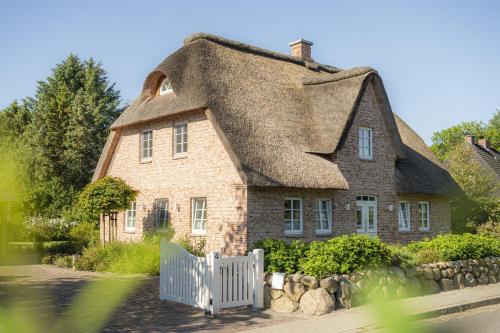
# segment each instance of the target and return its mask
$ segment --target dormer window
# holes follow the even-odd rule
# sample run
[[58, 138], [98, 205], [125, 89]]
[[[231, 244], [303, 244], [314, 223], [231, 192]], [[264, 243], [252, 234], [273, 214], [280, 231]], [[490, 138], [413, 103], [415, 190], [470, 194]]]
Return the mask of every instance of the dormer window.
[[173, 89], [172, 89], [170, 80], [167, 78], [165, 78], [162, 82], [160, 86], [159, 94], [162, 95], [168, 94], [173, 92]]

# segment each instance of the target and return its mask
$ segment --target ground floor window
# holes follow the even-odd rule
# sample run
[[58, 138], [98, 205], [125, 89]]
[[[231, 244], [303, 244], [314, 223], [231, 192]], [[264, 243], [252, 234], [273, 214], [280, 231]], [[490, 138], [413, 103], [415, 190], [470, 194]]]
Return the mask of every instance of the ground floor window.
[[169, 221], [168, 206], [168, 201], [165, 199], [156, 199], [155, 202], [155, 214], [156, 228], [161, 230], [162, 229], [166, 229], [168, 226]]
[[408, 202], [399, 202], [398, 207], [399, 230], [404, 231], [409, 231], [410, 229], [410, 203]]
[[125, 215], [125, 227], [127, 231], [131, 231], [135, 230], [136, 224], [136, 201], [132, 202], [130, 208], [126, 210]]
[[429, 222], [430, 218], [429, 217], [430, 213], [429, 202], [419, 202], [418, 205], [418, 210], [419, 226], [420, 230], [429, 230]]
[[207, 202], [206, 198], [193, 198], [192, 201], [192, 234], [206, 234], [207, 210]]
[[316, 234], [328, 234], [332, 232], [332, 204], [331, 200], [323, 199], [317, 199], [316, 202], [315, 216], [316, 228]]
[[303, 230], [303, 210], [302, 199], [298, 198], [285, 198], [284, 203], [284, 224], [285, 234], [302, 234]]

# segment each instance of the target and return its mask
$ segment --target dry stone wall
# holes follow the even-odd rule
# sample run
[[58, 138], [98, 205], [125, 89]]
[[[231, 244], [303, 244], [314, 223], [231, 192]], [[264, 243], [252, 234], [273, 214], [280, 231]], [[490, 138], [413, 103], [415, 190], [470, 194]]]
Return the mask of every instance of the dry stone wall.
[[424, 265], [414, 268], [403, 269], [394, 266], [377, 270], [369, 270], [341, 275], [333, 275], [319, 281], [314, 277], [297, 273], [286, 276], [283, 290], [271, 289], [272, 273], [266, 273], [264, 292], [265, 307], [281, 313], [291, 313], [297, 311], [316, 316], [331, 312], [337, 308], [348, 308], [362, 304], [376, 297], [382, 297], [388, 300], [392, 299], [432, 294], [470, 287], [500, 282], [500, 257], [488, 257], [490, 258], [463, 260], [437, 263]]

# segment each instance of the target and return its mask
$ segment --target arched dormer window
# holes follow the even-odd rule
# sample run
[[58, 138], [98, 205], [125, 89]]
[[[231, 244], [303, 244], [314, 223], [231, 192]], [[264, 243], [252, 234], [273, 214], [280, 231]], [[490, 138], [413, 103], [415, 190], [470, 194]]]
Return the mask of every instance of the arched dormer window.
[[167, 78], [165, 78], [162, 82], [159, 89], [159, 94], [162, 95], [168, 94], [173, 92], [173, 89], [172, 89], [170, 80]]

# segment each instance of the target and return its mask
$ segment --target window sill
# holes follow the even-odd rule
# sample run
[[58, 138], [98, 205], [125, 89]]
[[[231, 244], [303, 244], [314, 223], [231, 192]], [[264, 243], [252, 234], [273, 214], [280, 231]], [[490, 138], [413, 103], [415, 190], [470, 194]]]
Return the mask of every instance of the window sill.
[[291, 237], [291, 238], [295, 237], [299, 237], [303, 236], [303, 232], [285, 232], [285, 237]]
[[187, 158], [187, 154], [181, 154], [177, 155], [174, 155], [172, 159], [176, 160], [179, 159], [185, 159]]
[[315, 231], [315, 235], [318, 236], [330, 236], [334, 233], [331, 231]]
[[358, 159], [362, 161], [373, 162], [374, 158], [373, 160], [373, 156], [372, 158], [364, 157], [358, 157], [360, 158]]
[[194, 236], [206, 236], [207, 233], [206, 230], [204, 231], [192, 231], [191, 235]]
[[410, 233], [411, 231], [411, 229], [399, 229], [398, 231], [401, 233]]
[[129, 234], [134, 234], [136, 233], [136, 229], [135, 228], [133, 229], [125, 229], [124, 233]]
[[419, 229], [419, 232], [425, 233], [429, 233], [432, 231], [430, 229], [426, 228], [424, 229]]
[[145, 160], [140, 160], [140, 164], [147, 164], [152, 163], [153, 160], [151, 159], [147, 159]]

